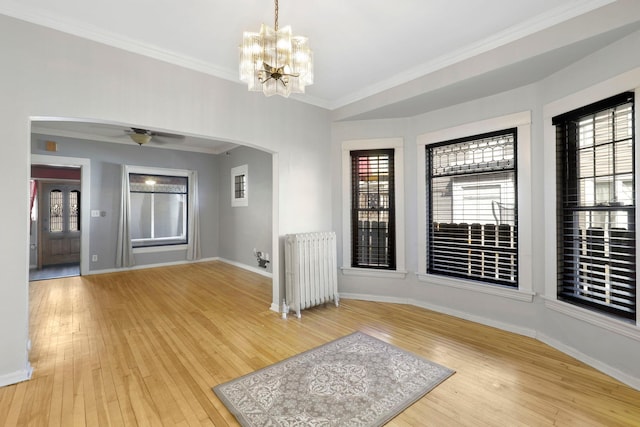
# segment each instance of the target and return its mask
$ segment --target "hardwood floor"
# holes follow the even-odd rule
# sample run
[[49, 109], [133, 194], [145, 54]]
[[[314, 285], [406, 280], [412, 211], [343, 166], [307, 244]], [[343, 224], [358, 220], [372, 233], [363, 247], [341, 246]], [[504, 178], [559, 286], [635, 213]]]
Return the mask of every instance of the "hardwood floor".
[[390, 426], [640, 426], [640, 393], [535, 340], [411, 306], [342, 299], [340, 308], [330, 305], [304, 311], [302, 320], [291, 316], [285, 321], [269, 310], [271, 290], [269, 279], [217, 261], [190, 265], [34, 282], [30, 283], [30, 296], [33, 380], [0, 389], [0, 421], [6, 426], [215, 426], [238, 425], [212, 391], [211, 387], [344, 335], [359, 330], [454, 369], [458, 372], [390, 422]]

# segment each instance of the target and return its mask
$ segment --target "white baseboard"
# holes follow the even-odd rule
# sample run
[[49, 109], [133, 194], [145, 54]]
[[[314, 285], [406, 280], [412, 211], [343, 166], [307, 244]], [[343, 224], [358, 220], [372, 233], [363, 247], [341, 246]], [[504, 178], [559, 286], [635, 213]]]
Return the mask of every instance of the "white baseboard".
[[196, 260], [185, 260], [163, 263], [138, 265], [130, 267], [115, 268], [111, 269], [95, 270], [89, 271], [88, 275], [96, 275], [117, 272], [128, 271], [152, 268], [164, 267], [168, 266], [181, 265], [213, 261], [220, 261], [261, 275], [272, 279], [272, 273], [266, 271], [262, 269], [222, 258], [218, 257], [212, 257], [210, 258], [204, 258]]
[[499, 321], [481, 316], [474, 315], [460, 311], [455, 310], [445, 307], [432, 304], [417, 300], [413, 300], [409, 303], [416, 306], [448, 315], [488, 326], [497, 328], [505, 331], [532, 338], [536, 338], [536, 330]]
[[94, 275], [110, 273], [117, 272], [130, 271], [144, 269], [188, 264], [204, 262], [219, 260], [216, 256], [212, 258], [204, 258], [196, 260], [184, 260], [172, 262], [152, 264], [136, 265], [129, 267], [124, 267], [108, 269], [98, 270], [90, 270], [87, 275]]
[[357, 294], [341, 293], [341, 298], [380, 302], [408, 304], [471, 321], [528, 337], [534, 338], [606, 374], [637, 390], [640, 390], [640, 379], [629, 375], [581, 352], [572, 347], [567, 345], [536, 330], [489, 319], [481, 316], [472, 315], [467, 313], [413, 299], [407, 299], [392, 297], [361, 294]]
[[423, 308], [440, 313], [467, 320], [477, 323], [525, 336], [535, 338], [536, 334], [535, 330], [511, 324], [498, 321], [480, 316], [473, 315], [460, 311], [454, 310], [450, 308], [427, 303], [426, 302], [414, 299], [367, 295], [363, 294], [358, 294], [340, 293], [341, 298], [393, 303], [406, 304]]
[[14, 372], [8, 374], [0, 375], [0, 387], [2, 387], [13, 384], [29, 380], [32, 377], [33, 369], [28, 362], [25, 369]]
[[386, 296], [381, 296], [365, 294], [347, 293], [340, 292], [339, 294], [341, 299], [351, 299], [367, 301], [378, 302], [382, 302], [400, 304], [410, 304], [410, 300], [406, 298], [402, 298]]
[[222, 258], [218, 258], [219, 261], [247, 270], [266, 277], [271, 278], [272, 278], [272, 273], [267, 271], [264, 269], [251, 266], [241, 263], [234, 261], [229, 260]]
[[637, 390], [640, 390], [640, 379], [629, 375], [598, 360], [591, 357], [561, 342], [542, 333], [538, 333], [536, 339], [594, 368], [616, 379]]

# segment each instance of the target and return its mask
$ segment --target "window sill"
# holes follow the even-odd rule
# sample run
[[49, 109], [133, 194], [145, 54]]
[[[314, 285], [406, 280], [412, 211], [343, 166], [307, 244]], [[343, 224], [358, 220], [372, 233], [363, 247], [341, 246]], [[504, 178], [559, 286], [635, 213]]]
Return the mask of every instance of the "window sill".
[[607, 330], [615, 333], [635, 340], [640, 342], [640, 328], [632, 323], [632, 321], [626, 321], [619, 319], [583, 308], [555, 299], [545, 297], [545, 307], [549, 309]]
[[133, 248], [133, 254], [148, 253], [168, 252], [175, 251], [180, 251], [187, 250], [188, 246], [187, 244], [181, 244], [177, 245], [155, 246], [143, 247]]
[[485, 284], [480, 282], [474, 282], [429, 274], [419, 273], [417, 275], [419, 281], [434, 285], [449, 287], [487, 294], [525, 302], [533, 302], [534, 293], [516, 289], [512, 289], [496, 285]]
[[407, 276], [407, 271], [391, 270], [370, 269], [360, 268], [346, 267], [342, 267], [341, 270], [343, 275], [348, 276], [374, 277], [381, 278], [398, 278], [403, 279]]

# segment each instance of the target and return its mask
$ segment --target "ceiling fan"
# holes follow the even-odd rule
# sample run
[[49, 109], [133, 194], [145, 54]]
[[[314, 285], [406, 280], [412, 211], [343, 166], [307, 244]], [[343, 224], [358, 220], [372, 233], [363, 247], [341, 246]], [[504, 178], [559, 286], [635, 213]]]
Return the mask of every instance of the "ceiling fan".
[[125, 130], [125, 133], [136, 143], [141, 146], [144, 144], [148, 143], [153, 139], [154, 142], [162, 142], [162, 138], [179, 139], [184, 139], [183, 135], [169, 133], [163, 132], [158, 132], [136, 127], [132, 127]]

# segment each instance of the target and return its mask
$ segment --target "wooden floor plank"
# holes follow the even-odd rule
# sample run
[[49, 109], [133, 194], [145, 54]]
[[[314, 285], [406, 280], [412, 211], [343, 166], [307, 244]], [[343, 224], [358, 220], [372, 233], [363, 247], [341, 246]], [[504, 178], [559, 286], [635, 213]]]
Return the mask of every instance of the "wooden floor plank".
[[359, 330], [456, 370], [455, 374], [390, 422], [389, 426], [630, 426], [640, 420], [640, 392], [629, 387], [536, 340], [408, 305], [344, 300], [338, 309], [332, 305], [304, 310], [301, 320], [291, 316], [285, 320], [269, 309], [272, 300], [270, 279], [221, 262], [203, 263], [34, 282], [30, 283], [30, 334], [33, 346], [30, 357], [35, 372], [31, 381], [0, 388], [0, 425], [99, 426], [237, 426], [237, 422], [211, 390], [213, 386]]
[[9, 387], [4, 388], [14, 388], [13, 393], [11, 393], [11, 403], [6, 412], [4, 416], [5, 425], [9, 426], [14, 425], [19, 425], [21, 410], [27, 398], [26, 394], [28, 386], [28, 383], [23, 382], [16, 385]]

